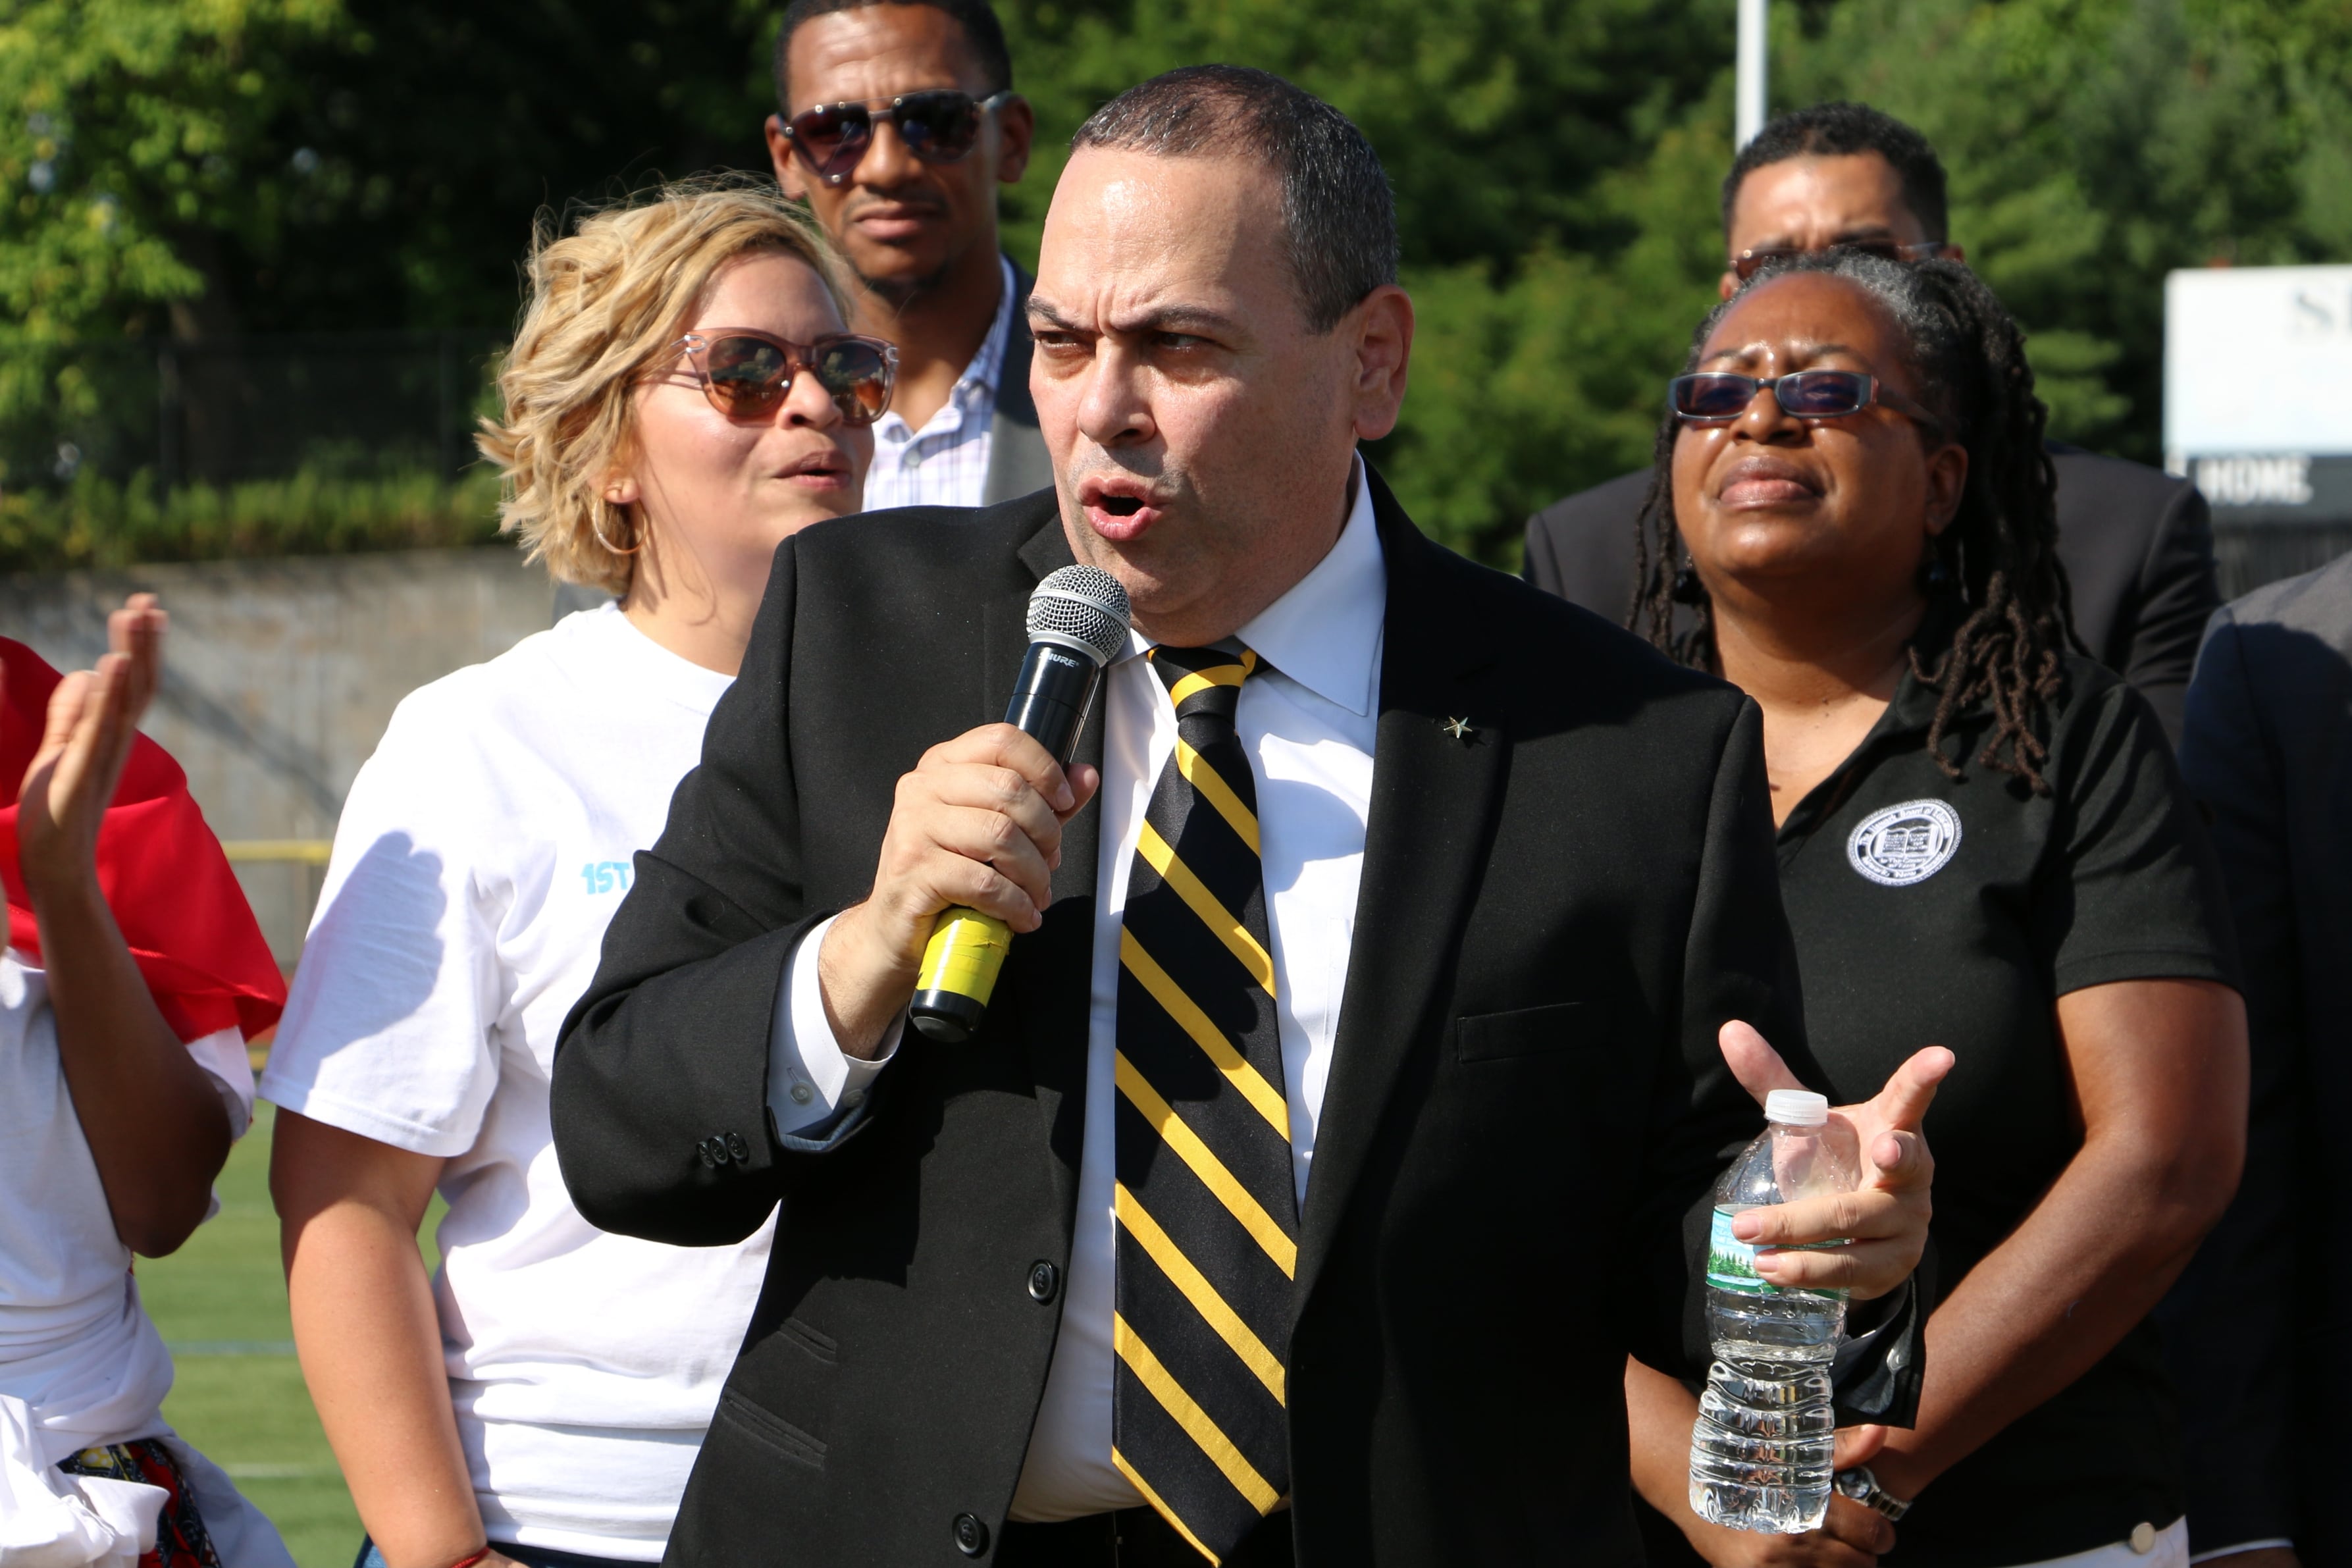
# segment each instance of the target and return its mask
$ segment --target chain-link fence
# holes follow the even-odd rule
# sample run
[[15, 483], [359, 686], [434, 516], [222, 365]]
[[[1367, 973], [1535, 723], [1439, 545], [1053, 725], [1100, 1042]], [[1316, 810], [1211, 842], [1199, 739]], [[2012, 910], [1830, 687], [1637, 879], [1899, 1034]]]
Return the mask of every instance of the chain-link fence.
[[221, 486], [309, 472], [352, 476], [417, 471], [452, 479], [475, 457], [470, 432], [499, 340], [488, 331], [291, 333], [201, 342], [143, 339], [21, 352], [34, 357], [16, 380], [41, 384], [46, 395], [0, 419], [0, 483], [19, 489], [63, 486], [86, 471], [120, 484], [143, 473], [164, 491], [184, 484]]

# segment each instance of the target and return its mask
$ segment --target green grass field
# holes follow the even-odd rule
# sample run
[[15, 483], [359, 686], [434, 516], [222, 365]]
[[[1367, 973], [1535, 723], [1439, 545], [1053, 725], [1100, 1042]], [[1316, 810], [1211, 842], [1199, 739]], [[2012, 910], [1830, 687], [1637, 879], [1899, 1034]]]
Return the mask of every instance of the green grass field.
[[[362, 1535], [359, 1521], [317, 1418], [295, 1357], [278, 1249], [278, 1227], [266, 1190], [273, 1108], [263, 1105], [251, 1133], [236, 1147], [217, 1184], [223, 1210], [168, 1259], [140, 1261], [137, 1272], [145, 1305], [176, 1357], [177, 1379], [163, 1415], [184, 1436], [226, 1469], [251, 1500], [277, 1523], [300, 1568], [348, 1568]], [[429, 1237], [441, 1208], [437, 1199], [425, 1232]]]

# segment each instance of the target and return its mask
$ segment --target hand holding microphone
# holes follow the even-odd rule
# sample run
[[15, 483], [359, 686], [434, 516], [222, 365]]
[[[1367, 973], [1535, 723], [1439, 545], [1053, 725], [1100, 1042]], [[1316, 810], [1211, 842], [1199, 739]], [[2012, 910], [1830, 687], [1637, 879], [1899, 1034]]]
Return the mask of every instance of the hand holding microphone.
[[[836, 1039], [852, 1057], [871, 1057], [894, 1016], [916, 1000], [915, 1022], [932, 1037], [952, 1041], [976, 1026], [1010, 934], [1035, 930], [1050, 900], [1050, 875], [1060, 860], [1062, 826], [1090, 800], [1099, 782], [1096, 769], [1066, 766], [1102, 668], [1126, 642], [1127, 600], [1116, 579], [1089, 567], [1066, 567], [1042, 582], [1029, 606], [1031, 646], [1003, 722], [981, 727], [932, 748], [899, 782], [871, 894], [835, 920], [818, 955], [820, 987]], [[996, 938], [967, 910], [1000, 925]]]

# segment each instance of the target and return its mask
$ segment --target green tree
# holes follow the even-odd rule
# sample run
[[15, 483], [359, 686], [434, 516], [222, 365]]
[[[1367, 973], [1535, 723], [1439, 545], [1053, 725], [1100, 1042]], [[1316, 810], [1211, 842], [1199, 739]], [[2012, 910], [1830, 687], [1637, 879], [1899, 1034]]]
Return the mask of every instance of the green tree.
[[341, 18], [338, 0], [27, 0], [0, 20], [0, 418], [52, 397], [86, 402], [95, 392], [72, 365], [60, 367], [58, 349], [80, 340], [171, 327], [186, 335], [199, 331], [218, 306], [206, 271], [225, 231], [268, 229], [275, 220], [280, 194], [268, 176], [268, 127], [286, 103], [289, 52], [330, 33]]
[[1779, 103], [1858, 97], [1916, 124], [1937, 146], [1952, 178], [1952, 236], [2032, 334], [2030, 350], [2059, 436], [2146, 461], [2160, 461], [2164, 274], [2176, 268], [2346, 259], [2352, 248], [2352, 5], [2340, 0], [1847, 0], [1801, 25], [1793, 13], [1776, 38]]
[[[497, 331], [514, 314], [517, 265], [540, 212], [711, 166], [761, 169], [777, 0], [0, 0], [0, 423], [33, 404], [97, 400], [93, 372], [59, 345], [141, 335], [403, 328]], [[1178, 64], [1218, 59], [1276, 69], [1339, 104], [1372, 137], [1393, 181], [1421, 333], [1403, 423], [1373, 454], [1423, 523], [1454, 547], [1508, 566], [1528, 510], [1647, 460], [1664, 379], [1678, 366], [1721, 266], [1717, 186], [1729, 158], [1732, 0], [1364, 0], [1342, 9], [1262, 0], [1000, 0], [1022, 88], [1039, 108], [1041, 156], [1006, 204], [1008, 247], [1031, 261], [1067, 136], [1091, 110], [1132, 82]], [[1919, 124], [1953, 172], [1955, 236], [2025, 323], [2060, 434], [2145, 460], [2159, 456], [2162, 276], [2171, 267], [2346, 258], [2352, 236], [2352, 0], [1802, 0], [1775, 8], [1775, 107], [1857, 96]]]
[[28, 0], [0, 14], [0, 480], [47, 480], [50, 452], [68, 437], [119, 478], [155, 452], [156, 361], [134, 341], [162, 337], [203, 342], [293, 331], [448, 330], [488, 342], [514, 319], [519, 264], [541, 208], [614, 196], [668, 174], [764, 163], [759, 127], [767, 104], [764, 56], [774, 8], [753, 0], [554, 0], [488, 6], [457, 0]]
[[719, 168], [766, 169], [761, 123], [773, 106], [767, 56], [781, 5], [767, 0], [534, 0], [530, 4], [481, 4], [479, 0], [342, 0], [346, 25], [297, 61], [302, 83], [274, 126], [276, 155], [295, 171], [286, 227], [238, 249], [232, 283], [245, 321], [257, 330], [398, 327], [472, 331], [509, 325], [520, 303], [518, 268], [541, 213], [619, 197], [664, 179]]

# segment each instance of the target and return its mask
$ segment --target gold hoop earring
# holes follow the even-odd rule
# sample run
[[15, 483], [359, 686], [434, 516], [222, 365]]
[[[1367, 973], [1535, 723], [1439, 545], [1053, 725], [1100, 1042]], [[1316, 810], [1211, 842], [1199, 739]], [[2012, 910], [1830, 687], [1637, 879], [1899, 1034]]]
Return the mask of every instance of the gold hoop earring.
[[[601, 524], [601, 508], [593, 508], [591, 513], [591, 523], [592, 532], [601, 546], [614, 555], [626, 556], [635, 554], [641, 547], [641, 540], [636, 541], [625, 550], [612, 543], [605, 536]], [[616, 510], [621, 510], [617, 504], [607, 501], [603, 505], [613, 506]], [[635, 532], [634, 521], [631, 531]]]

